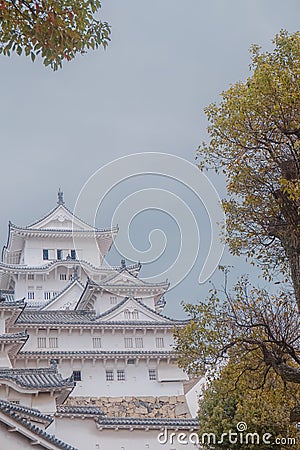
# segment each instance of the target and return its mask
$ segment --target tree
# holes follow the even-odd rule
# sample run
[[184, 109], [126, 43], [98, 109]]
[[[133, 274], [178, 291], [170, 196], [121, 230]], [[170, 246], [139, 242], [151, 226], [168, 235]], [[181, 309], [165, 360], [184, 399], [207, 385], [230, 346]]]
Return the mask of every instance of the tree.
[[[209, 385], [199, 402], [199, 415], [200, 443], [206, 448], [211, 448], [203, 433], [213, 433], [217, 438], [217, 442], [214, 446], [215, 450], [234, 449], [232, 450], [254, 449], [259, 448], [263, 450], [273, 449], [277, 450], [286, 448], [286, 445], [276, 444], [276, 438], [296, 438], [296, 428], [290, 424], [290, 410], [293, 406], [295, 396], [299, 395], [300, 386], [286, 386], [279, 377], [274, 374], [269, 374], [263, 387], [256, 389], [255, 385], [257, 381], [252, 373], [248, 372], [240, 379], [238, 384], [233, 390], [234, 382], [238, 368], [238, 364], [229, 363]], [[241, 443], [238, 424], [245, 423], [247, 427], [243, 432]], [[232, 434], [229, 439], [229, 430], [239, 435]], [[220, 439], [223, 433], [224, 438]], [[252, 433], [257, 433], [256, 437]], [[263, 438], [265, 434], [265, 443]]]
[[274, 296], [269, 295], [267, 291], [251, 287], [247, 279], [243, 278], [233, 287], [233, 292], [228, 292], [225, 282], [224, 299], [216, 289], [212, 289], [211, 294], [208, 300], [195, 305], [190, 304], [183, 306], [191, 319], [184, 328], [175, 330], [175, 340], [180, 366], [184, 368], [193, 374], [202, 375], [208, 371], [213, 373], [218, 371], [220, 367], [230, 361], [238, 366], [236, 382], [246, 372], [254, 373], [258, 388], [263, 387], [269, 374], [276, 374], [285, 382], [300, 384], [300, 317], [293, 296], [288, 292], [282, 292]]
[[[238, 255], [244, 252], [262, 267], [265, 275], [271, 280], [275, 272], [283, 283], [280, 291], [273, 295], [264, 290], [251, 286], [246, 278], [242, 278], [230, 292], [227, 288], [227, 272], [225, 269], [225, 286], [222, 293], [212, 288], [208, 302], [184, 306], [191, 319], [183, 329], [175, 331], [176, 348], [180, 366], [192, 373], [201, 374], [208, 373], [211, 379], [221, 373], [236, 392], [227, 406], [236, 415], [236, 401], [252, 412], [248, 419], [255, 418], [255, 411], [240, 399], [249, 386], [258, 392], [267, 387], [271, 380], [280, 380], [296, 388], [294, 418], [299, 417], [300, 347], [300, 136], [300, 33], [289, 34], [282, 30], [274, 39], [275, 49], [271, 52], [261, 53], [259, 47], [252, 46], [252, 75], [244, 82], [238, 82], [222, 93], [221, 103], [209, 105], [206, 111], [209, 121], [210, 140], [208, 144], [203, 143], [198, 150], [199, 168], [212, 168], [225, 174], [228, 196], [223, 202], [227, 220], [225, 238], [232, 253]], [[216, 400], [215, 388], [222, 385], [214, 381], [204, 395], [205, 407]], [[203, 408], [199, 421], [215, 417], [217, 410], [211, 408], [208, 416]]]
[[300, 309], [300, 115], [300, 32], [290, 34], [286, 31], [281, 31], [274, 39], [275, 49], [271, 52], [261, 53], [258, 45], [251, 48], [252, 60], [251, 66], [252, 74], [245, 82], [240, 81], [221, 94], [221, 102], [212, 104], [205, 110], [208, 117], [210, 138], [208, 145], [204, 143], [199, 147], [198, 154], [200, 168], [213, 167], [216, 171], [225, 173], [228, 194], [228, 198], [222, 202], [226, 215], [226, 239], [233, 254], [239, 255], [244, 252], [262, 266], [266, 276], [274, 275], [274, 269], [279, 274], [290, 274], [297, 303]]
[[11, 52], [15, 52], [20, 56], [23, 52], [34, 61], [37, 55], [41, 55], [44, 64], [55, 70], [61, 67], [64, 60], [68, 61], [74, 58], [78, 53], [83, 54], [89, 49], [94, 49], [100, 46], [106, 47], [109, 41], [110, 29], [108, 24], [99, 20], [95, 17], [101, 6], [99, 0], [64, 0], [60, 1], [44, 0], [27, 1], [23, 0], [0, 0], [0, 53], [10, 56]]

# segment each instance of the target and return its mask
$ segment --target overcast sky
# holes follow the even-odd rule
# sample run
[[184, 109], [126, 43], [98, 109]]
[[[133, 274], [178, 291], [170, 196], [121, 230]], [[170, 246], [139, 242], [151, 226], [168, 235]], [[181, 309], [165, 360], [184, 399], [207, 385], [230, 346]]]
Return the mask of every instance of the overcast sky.
[[[133, 153], [153, 151], [174, 154], [193, 162], [197, 146], [206, 136], [207, 121], [202, 109], [211, 102], [218, 100], [219, 93], [233, 83], [248, 76], [249, 55], [248, 50], [252, 43], [257, 43], [265, 50], [271, 49], [271, 40], [282, 27], [292, 32], [299, 28], [300, 0], [210, 0], [188, 0], [181, 2], [174, 0], [143, 2], [136, 0], [103, 0], [102, 15], [112, 26], [112, 40], [107, 50], [96, 51], [65, 65], [63, 70], [53, 73], [37, 61], [33, 64], [25, 57], [0, 57], [1, 69], [1, 203], [0, 232], [1, 242], [5, 243], [8, 219], [18, 224], [27, 224], [41, 216], [55, 205], [58, 186], [64, 190], [66, 203], [72, 209], [81, 188], [89, 177], [100, 167], [118, 157]], [[198, 264], [182, 284], [168, 294], [167, 313], [180, 316], [180, 300], [194, 301], [205, 296], [209, 286], [199, 287], [197, 280], [203, 255], [199, 255]], [[176, 227], [161, 214], [157, 217], [147, 212], [137, 218], [133, 232], [139, 246], [148, 236], [148, 230], [162, 226], [176, 238]], [[113, 196], [99, 213], [99, 225], [104, 227], [110, 224], [111, 215], [122, 196], [119, 192]], [[148, 180], [141, 179], [121, 190], [126, 194], [140, 188], [160, 185]], [[224, 192], [221, 180], [213, 179], [220, 193]], [[167, 262], [154, 261], [154, 272]], [[178, 245], [176, 239], [169, 254], [170, 259]], [[196, 199], [190, 199], [190, 207], [198, 209]], [[233, 261], [225, 257], [224, 263]], [[115, 255], [118, 264], [120, 255]]]

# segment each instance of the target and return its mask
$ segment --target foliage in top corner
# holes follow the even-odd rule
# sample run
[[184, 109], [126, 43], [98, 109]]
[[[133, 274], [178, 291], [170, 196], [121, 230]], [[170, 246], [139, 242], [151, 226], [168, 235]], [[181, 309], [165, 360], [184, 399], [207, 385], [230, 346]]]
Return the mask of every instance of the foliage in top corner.
[[50, 66], [54, 71], [62, 67], [63, 61], [68, 61], [75, 58], [76, 54], [84, 54], [90, 49], [95, 49], [101, 46], [106, 48], [110, 39], [110, 27], [107, 22], [103, 22], [95, 17], [101, 6], [99, 0], [64, 0], [60, 1], [44, 0], [27, 1], [23, 0], [0, 0], [0, 51], [3, 55], [10, 56], [13, 51], [20, 55], [24, 53], [34, 61], [37, 55], [41, 56], [45, 66]]

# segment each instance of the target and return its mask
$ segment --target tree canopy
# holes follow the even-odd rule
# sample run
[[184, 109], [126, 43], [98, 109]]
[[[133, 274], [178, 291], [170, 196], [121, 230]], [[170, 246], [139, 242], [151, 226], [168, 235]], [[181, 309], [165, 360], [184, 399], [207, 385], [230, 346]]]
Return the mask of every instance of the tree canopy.
[[[210, 384], [200, 400], [199, 405], [199, 419], [200, 437], [202, 432], [215, 434], [218, 439], [214, 446], [215, 450], [225, 450], [229, 448], [233, 450], [254, 449], [268, 450], [272, 448], [276, 450], [287, 448], [287, 437], [292, 446], [296, 441], [296, 428], [290, 422], [290, 411], [293, 407], [295, 397], [299, 395], [300, 385], [294, 385], [286, 386], [276, 374], [269, 374], [263, 387], [256, 389], [256, 374], [248, 372], [241, 377], [237, 386], [233, 387], [232, 382], [236, 377], [239, 370], [239, 364], [229, 363]], [[246, 424], [242, 442], [234, 434], [231, 443], [228, 437], [229, 430], [237, 434], [239, 423]], [[202, 448], [212, 448], [204, 438]], [[263, 436], [268, 433], [268, 438], [263, 443]], [[248, 441], [246, 433], [250, 433]], [[257, 435], [260, 441], [258, 446]], [[256, 438], [252, 433], [257, 433]], [[225, 438], [221, 439], [222, 433]]]
[[[208, 300], [195, 305], [190, 304], [183, 306], [191, 318], [186, 327], [175, 331], [179, 364], [191, 373], [198, 375], [204, 375], [206, 371], [218, 371], [220, 367], [230, 361], [239, 365], [240, 375], [247, 372], [256, 372], [256, 378], [257, 388], [262, 387], [270, 372], [279, 376], [283, 381], [300, 384], [300, 317], [293, 296], [287, 292], [282, 292], [276, 296], [272, 296], [265, 290], [261, 290], [251, 286], [244, 277], [235, 286], [232, 292], [228, 292], [226, 286], [222, 295], [219, 290], [213, 289]], [[232, 380], [233, 384], [239, 380]]]
[[238, 255], [244, 252], [262, 266], [266, 275], [277, 273], [288, 273], [291, 277], [297, 302], [300, 308], [300, 115], [300, 32], [290, 34], [286, 31], [281, 31], [274, 39], [274, 51], [261, 53], [260, 48], [254, 44], [251, 50], [252, 61], [250, 66], [252, 73], [247, 80], [236, 83], [221, 95], [221, 101], [210, 105], [205, 109], [209, 122], [210, 140], [208, 144], [203, 143], [199, 148], [198, 153], [200, 167], [211, 167], [225, 174], [228, 196], [223, 202], [226, 218], [226, 238], [232, 253]]
[[[289, 397], [289, 408], [296, 405], [293, 416], [300, 418], [299, 396], [300, 374], [300, 290], [300, 32], [292, 33], [283, 30], [274, 38], [274, 51], [262, 53], [258, 45], [251, 48], [251, 74], [248, 79], [234, 84], [222, 94], [220, 102], [212, 104], [205, 109], [208, 118], [210, 139], [208, 144], [203, 143], [198, 150], [199, 165], [202, 170], [212, 168], [217, 172], [225, 175], [228, 195], [222, 203], [226, 214], [226, 228], [224, 236], [232, 253], [238, 255], [245, 254], [262, 267], [264, 275], [271, 281], [276, 273], [281, 286], [272, 296], [267, 289], [254, 288], [244, 276], [230, 291], [227, 286], [227, 272], [225, 268], [225, 286], [221, 291], [213, 288], [207, 301], [183, 306], [191, 319], [184, 328], [175, 330], [176, 348], [180, 365], [191, 373], [206, 375], [211, 382], [200, 406], [200, 425], [212, 421], [215, 428], [220, 427], [223, 419], [227, 429], [230, 424], [222, 416], [218, 395], [224, 400], [221, 409], [229, 411], [231, 415], [230, 421], [239, 416], [239, 408], [243, 408], [243, 414], [253, 420], [258, 414], [249, 395], [249, 389], [259, 392], [272, 386], [286, 386], [294, 392], [294, 398]], [[223, 387], [230, 386], [235, 393], [226, 400]], [[276, 405], [279, 400], [269, 395], [270, 402]], [[283, 411], [285, 423], [289, 420], [288, 411]], [[285, 391], [281, 391], [281, 402], [285, 397]]]
[[95, 17], [101, 6], [99, 0], [64, 0], [60, 1], [44, 0], [27, 1], [23, 0], [0, 0], [0, 53], [10, 56], [11, 52], [16, 52], [19, 56], [23, 53], [34, 61], [37, 55], [41, 56], [44, 64], [55, 70], [61, 67], [64, 60], [68, 61], [74, 58], [78, 53], [82, 54], [91, 49], [95, 49], [101, 46], [105, 49], [110, 39], [110, 28], [107, 22], [103, 22]]

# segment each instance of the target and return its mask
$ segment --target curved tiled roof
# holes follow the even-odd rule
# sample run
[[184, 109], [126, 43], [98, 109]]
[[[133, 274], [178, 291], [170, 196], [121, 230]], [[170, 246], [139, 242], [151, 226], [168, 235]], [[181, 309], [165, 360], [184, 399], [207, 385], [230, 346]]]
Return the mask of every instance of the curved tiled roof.
[[6, 380], [11, 381], [21, 387], [31, 389], [46, 389], [51, 390], [56, 389], [73, 388], [75, 385], [72, 377], [65, 379], [63, 379], [61, 374], [58, 373], [56, 368], [48, 368], [26, 369], [7, 369], [1, 368], [0, 371], [0, 384], [2, 380]]
[[61, 414], [72, 415], [91, 415], [100, 416], [98, 415], [104, 416], [104, 414], [99, 407], [95, 406], [84, 406], [60, 405], [58, 406], [57, 407], [57, 413]]
[[23, 308], [25, 305], [25, 299], [17, 300], [12, 300], [14, 301], [8, 300], [4, 300], [0, 299], [0, 308], [14, 308], [12, 309], [19, 308]]
[[27, 310], [25, 309], [22, 313], [17, 319], [16, 324], [53, 324], [57, 325], [64, 324], [90, 324], [94, 321], [95, 317], [95, 312], [88, 311], [60, 310], [39, 311], [33, 310]]
[[23, 341], [23, 340], [28, 338], [28, 334], [27, 333], [22, 331], [22, 332], [13, 333], [9, 333], [0, 335], [0, 341]]
[[[111, 313], [117, 310], [127, 302], [131, 300], [132, 300], [140, 305], [138, 306], [140, 306], [148, 311], [156, 317], [165, 319], [175, 324], [180, 323], [187, 323], [188, 321], [177, 320], [161, 314], [157, 312], [148, 306], [143, 302], [133, 297], [125, 297], [123, 300], [113, 307], [103, 313], [97, 317], [97, 320], [102, 319], [100, 318], [105, 317]], [[141, 321], [141, 324], [146, 323]], [[167, 322], [160, 322], [164, 324]], [[109, 323], [113, 323], [111, 322], [106, 322]]]
[[90, 357], [97, 356], [119, 356], [123, 357], [132, 356], [143, 356], [172, 357], [177, 358], [176, 353], [172, 350], [156, 351], [138, 350], [126, 351], [104, 350], [68, 350], [64, 351], [46, 350], [38, 350], [34, 351], [22, 351], [18, 353], [18, 357], [41, 356], [50, 356], [57, 357], [62, 356], [71, 358], [75, 356], [86, 356]]
[[10, 402], [6, 402], [0, 401], [0, 411], [6, 415], [10, 417], [15, 421], [22, 425], [28, 430], [55, 446], [56, 448], [64, 450], [77, 450], [76, 448], [52, 435], [48, 433], [43, 429], [33, 424], [26, 418], [24, 418], [24, 415], [21, 410], [22, 406], [18, 410], [14, 408]]
[[199, 423], [197, 419], [183, 418], [184, 419], [176, 418], [172, 419], [168, 418], [127, 418], [113, 417], [104, 417], [100, 417], [96, 419], [96, 423], [100, 426], [115, 428], [116, 427], [125, 429], [130, 427], [145, 428], [154, 428], [168, 427], [166, 428], [196, 429], [199, 427]]
[[[101, 272], [119, 271], [123, 270], [121, 266], [116, 266], [104, 267], [106, 266], [97, 267], [88, 261], [84, 260], [76, 259], [62, 259], [60, 260], [53, 260], [46, 264], [39, 266], [29, 266], [21, 264], [11, 264], [5, 263], [0, 261], [0, 267], [11, 269], [23, 271], [39, 271], [48, 270], [57, 265], [64, 264], [70, 264], [74, 265], [74, 263], [81, 264], [85, 264], [93, 270]], [[126, 267], [129, 270], [139, 269], [141, 266], [140, 262]]]
[[1, 400], [0, 401], [0, 409], [8, 407], [12, 412], [18, 413], [23, 416], [30, 418], [33, 420], [37, 420], [43, 423], [50, 424], [53, 420], [54, 419], [50, 416], [45, 414], [34, 408], [30, 408], [22, 405], [12, 403], [7, 401]]
[[44, 233], [48, 232], [52, 233], [53, 232], [58, 234], [63, 233], [63, 234], [68, 233], [72, 234], [75, 233], [93, 234], [104, 233], [110, 233], [118, 231], [117, 227], [110, 228], [96, 229], [84, 230], [64, 228], [37, 228], [21, 227], [14, 224], [10, 222], [11, 228], [11, 230], [16, 230], [21, 232], [32, 233]]
[[[99, 316], [97, 318], [95, 311], [83, 310], [36, 310], [29, 308], [23, 311], [16, 321], [16, 325], [22, 324], [27, 325], [33, 324], [62, 325], [78, 325], [103, 326], [125, 325], [136, 326], [150, 325], [156, 326], [184, 325], [189, 321], [173, 319], [158, 313], [146, 305], [141, 301], [134, 298], [133, 300], [148, 311], [157, 317], [157, 321], [99, 321], [99, 319], [105, 318], [107, 315], [115, 311], [126, 303], [129, 299], [129, 297], [125, 297], [121, 302]], [[163, 321], [164, 318], [167, 321]]]

